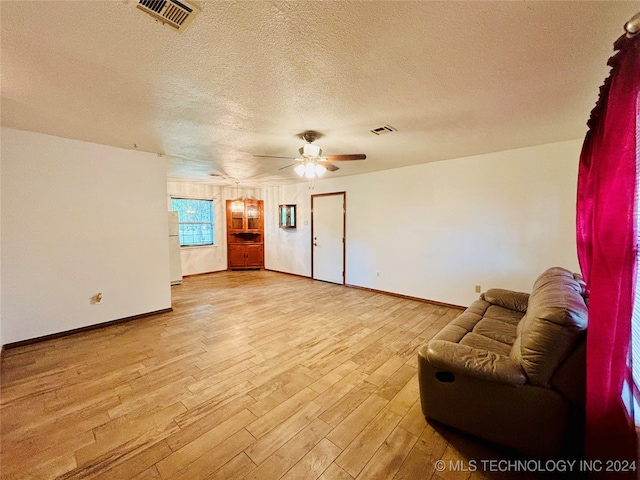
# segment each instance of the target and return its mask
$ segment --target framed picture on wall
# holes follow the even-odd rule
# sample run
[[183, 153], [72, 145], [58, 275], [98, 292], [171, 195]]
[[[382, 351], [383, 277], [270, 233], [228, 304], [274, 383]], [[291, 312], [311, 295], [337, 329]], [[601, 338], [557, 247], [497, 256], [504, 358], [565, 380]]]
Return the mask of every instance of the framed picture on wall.
[[286, 205], [279, 205], [279, 227], [287, 229], [295, 229], [297, 224], [296, 213], [296, 204], [288, 204]]

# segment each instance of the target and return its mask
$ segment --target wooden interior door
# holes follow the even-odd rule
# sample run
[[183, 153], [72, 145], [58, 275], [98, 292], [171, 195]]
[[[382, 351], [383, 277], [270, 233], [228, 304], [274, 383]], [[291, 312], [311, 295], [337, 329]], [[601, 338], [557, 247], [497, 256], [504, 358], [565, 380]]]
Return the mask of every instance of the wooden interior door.
[[318, 280], [341, 284], [345, 283], [345, 232], [346, 198], [345, 192], [328, 194], [312, 195], [311, 199], [312, 215], [312, 278]]

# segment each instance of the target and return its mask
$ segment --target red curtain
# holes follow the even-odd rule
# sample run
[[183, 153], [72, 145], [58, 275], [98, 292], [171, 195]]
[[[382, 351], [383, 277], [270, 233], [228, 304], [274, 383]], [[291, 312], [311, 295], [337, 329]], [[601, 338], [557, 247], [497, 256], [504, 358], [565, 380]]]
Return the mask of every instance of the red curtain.
[[[590, 459], [603, 461], [621, 459], [636, 460], [636, 442], [635, 429], [630, 405], [625, 405], [622, 392], [628, 392], [633, 380], [630, 366], [631, 324], [635, 283], [637, 244], [636, 207], [635, 202], [638, 179], [638, 147], [636, 137], [640, 123], [640, 34], [630, 38], [622, 37], [614, 44], [618, 52], [610, 59], [611, 73], [601, 88], [600, 98], [589, 122], [590, 129], [584, 142], [579, 165], [577, 208], [577, 241], [580, 266], [590, 292], [587, 343], [587, 382], [585, 455]], [[616, 478], [628, 478], [624, 474], [616, 474]], [[635, 472], [631, 471], [628, 477], [635, 478]]]

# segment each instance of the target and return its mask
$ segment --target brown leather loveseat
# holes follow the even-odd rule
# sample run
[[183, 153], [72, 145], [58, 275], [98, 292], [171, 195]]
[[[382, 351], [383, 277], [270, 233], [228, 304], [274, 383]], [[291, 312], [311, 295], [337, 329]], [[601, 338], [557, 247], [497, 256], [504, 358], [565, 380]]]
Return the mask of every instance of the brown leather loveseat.
[[587, 322], [586, 287], [580, 276], [562, 268], [555, 267], [547, 270], [535, 281], [531, 294], [499, 289], [488, 290], [458, 317], [452, 321], [420, 349], [418, 356], [421, 405], [425, 417], [532, 456], [551, 459], [566, 452], [567, 435], [580, 421], [584, 403], [585, 361], [585, 341]]

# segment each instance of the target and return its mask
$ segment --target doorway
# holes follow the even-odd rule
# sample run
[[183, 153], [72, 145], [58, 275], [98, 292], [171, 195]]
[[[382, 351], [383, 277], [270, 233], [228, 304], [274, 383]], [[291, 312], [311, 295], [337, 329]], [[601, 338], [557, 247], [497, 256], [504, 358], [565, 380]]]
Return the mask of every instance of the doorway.
[[345, 232], [346, 210], [346, 192], [339, 192], [335, 193], [311, 195], [311, 213], [312, 223], [311, 227], [312, 241], [312, 279], [344, 285], [345, 281]]

